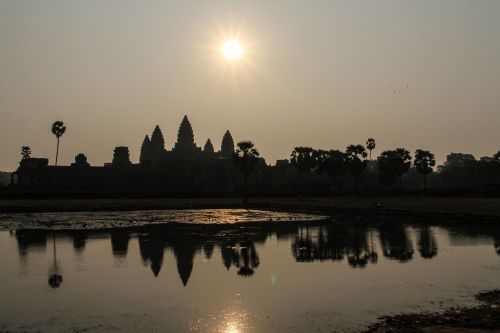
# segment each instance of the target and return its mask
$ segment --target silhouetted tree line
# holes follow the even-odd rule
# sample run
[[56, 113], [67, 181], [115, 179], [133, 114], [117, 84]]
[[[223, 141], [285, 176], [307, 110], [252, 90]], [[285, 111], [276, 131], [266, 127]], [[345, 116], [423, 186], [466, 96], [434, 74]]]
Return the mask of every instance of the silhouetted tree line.
[[[249, 192], [268, 191], [318, 193], [338, 193], [374, 189], [390, 191], [405, 189], [437, 188], [456, 189], [500, 190], [500, 151], [490, 157], [483, 157], [478, 160], [471, 154], [453, 153], [448, 155], [444, 164], [437, 167], [434, 154], [426, 150], [418, 149], [412, 154], [405, 147], [382, 151], [376, 159], [372, 159], [372, 153], [377, 146], [374, 138], [368, 138], [365, 144], [348, 145], [345, 150], [333, 149], [329, 150], [315, 149], [311, 147], [296, 147], [291, 153], [289, 162], [285, 160], [279, 161], [274, 167], [267, 166], [253, 143], [247, 140], [237, 143], [236, 150], [228, 130], [224, 136], [220, 156], [228, 159], [229, 165], [220, 159], [205, 159], [204, 164], [189, 163], [184, 160], [175, 162], [159, 172], [152, 172], [151, 165], [165, 149], [163, 137], [157, 125], [150, 141], [147, 135], [142, 146], [140, 167], [132, 168], [127, 147], [117, 147], [111, 165], [114, 169], [92, 170], [84, 154], [78, 154], [71, 168], [58, 172], [36, 166], [40, 161], [31, 161], [31, 148], [24, 145], [21, 150], [21, 166], [31, 166], [19, 172], [23, 181], [21, 185], [76, 188], [83, 187], [123, 187], [151, 189], [187, 190], [233, 192], [241, 191], [246, 204]], [[179, 129], [179, 137], [174, 149], [196, 151], [191, 125], [185, 115]], [[55, 121], [51, 129], [57, 140], [55, 163], [57, 167], [60, 139], [66, 131], [63, 121]], [[201, 156], [215, 154], [211, 141], [207, 140]], [[241, 180], [237, 179], [240, 172]]]
[[[477, 187], [491, 185], [500, 185], [500, 151], [491, 157], [484, 157], [477, 161], [471, 154], [453, 153], [447, 156], [446, 162], [435, 170], [436, 164], [435, 156], [429, 151], [420, 149], [416, 150], [413, 156], [407, 149], [401, 148], [382, 151], [375, 161], [371, 159], [371, 153], [376, 146], [374, 138], [369, 138], [365, 146], [360, 144], [356, 145], [350, 145], [343, 151], [314, 149], [310, 147], [296, 147], [291, 154], [290, 163], [298, 172], [299, 188], [306, 190], [314, 183], [326, 183], [330, 189], [336, 189], [341, 192], [346, 184], [355, 191], [359, 190], [360, 186], [367, 188], [375, 188], [394, 189], [397, 183], [399, 188], [427, 188], [430, 177], [432, 187], [452, 188], [450, 189]], [[310, 177], [315, 174], [316, 178]]]

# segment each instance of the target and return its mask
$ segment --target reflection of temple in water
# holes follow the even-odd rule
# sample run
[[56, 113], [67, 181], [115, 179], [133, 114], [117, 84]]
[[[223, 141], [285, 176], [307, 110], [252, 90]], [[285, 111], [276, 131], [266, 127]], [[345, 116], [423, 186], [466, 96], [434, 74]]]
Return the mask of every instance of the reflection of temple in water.
[[176, 260], [176, 264], [178, 273], [183, 285], [187, 285], [193, 269], [195, 255], [203, 253], [206, 259], [212, 258], [216, 245], [221, 254], [223, 264], [228, 269], [232, 266], [238, 268], [237, 274], [244, 276], [249, 276], [253, 274], [259, 263], [259, 258], [254, 244], [255, 240], [244, 239], [240, 240], [236, 237], [232, 237], [218, 240], [216, 236], [210, 233], [202, 233], [203, 235], [193, 235], [189, 233], [185, 234], [180, 233], [174, 235], [164, 232], [159, 229], [152, 228], [149, 232], [138, 234], [140, 254], [144, 264], [149, 265], [154, 275], [159, 276], [163, 263], [163, 258], [165, 250], [171, 249]]
[[[341, 261], [345, 259], [349, 267], [360, 268], [377, 263], [379, 251], [385, 258], [403, 263], [410, 261], [414, 254], [413, 242], [409, 236], [408, 225], [397, 222], [382, 222], [371, 225], [364, 223], [331, 223], [311, 224], [276, 223], [254, 226], [243, 230], [237, 227], [206, 226], [202, 228], [194, 227], [149, 226], [140, 228], [126, 228], [107, 231], [57, 231], [53, 233], [43, 230], [19, 230], [15, 232], [21, 264], [26, 256], [33, 252], [43, 252], [48, 253], [47, 244], [50, 239], [53, 243], [54, 261], [51, 273], [56, 279], [53, 286], [58, 286], [62, 280], [56, 259], [55, 238], [71, 238], [75, 253], [81, 253], [85, 250], [88, 240], [98, 235], [105, 235], [109, 237], [113, 256], [122, 258], [127, 256], [130, 240], [137, 239], [143, 264], [150, 268], [155, 278], [161, 273], [165, 251], [170, 250], [176, 261], [176, 268], [182, 283], [186, 287], [192, 274], [196, 255], [202, 255], [207, 259], [213, 259], [214, 254], [220, 253], [220, 261], [227, 270], [233, 267], [238, 275], [248, 277], [254, 275], [260, 264], [261, 259], [258, 253], [256, 244], [262, 244], [273, 235], [279, 240], [290, 239], [293, 258], [298, 262], [327, 261]], [[425, 225], [413, 227], [417, 251], [423, 259], [431, 259], [438, 255], [438, 244], [432, 227]], [[482, 243], [493, 243], [495, 251], [500, 255], [500, 231], [477, 232], [461, 227], [449, 227], [450, 243], [462, 241], [460, 235], [468, 235], [469, 240], [480, 239]]]

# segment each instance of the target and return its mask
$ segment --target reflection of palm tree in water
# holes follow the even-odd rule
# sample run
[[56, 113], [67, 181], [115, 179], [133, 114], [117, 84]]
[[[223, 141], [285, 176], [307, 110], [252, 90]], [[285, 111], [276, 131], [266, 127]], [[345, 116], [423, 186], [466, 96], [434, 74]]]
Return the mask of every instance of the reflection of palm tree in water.
[[[299, 230], [296, 236], [295, 240], [292, 244], [292, 251], [294, 256], [296, 260], [300, 262], [304, 262], [313, 261], [315, 258], [315, 248], [313, 245], [313, 241], [309, 234], [309, 226], [304, 227], [299, 227]], [[304, 228], [305, 230], [305, 236], [304, 233]]]
[[421, 257], [427, 259], [431, 259], [437, 255], [438, 248], [437, 247], [437, 242], [431, 229], [427, 226], [421, 226], [419, 232], [419, 237], [418, 244], [419, 250]]
[[497, 232], [494, 237], [494, 244], [495, 250], [498, 255], [500, 255], [500, 232]]
[[260, 263], [259, 257], [255, 248], [254, 241], [250, 240], [246, 240], [239, 242], [239, 243], [233, 240], [229, 240], [222, 244], [221, 245], [221, 253], [224, 265], [228, 270], [232, 266], [238, 268], [237, 274], [246, 277], [252, 276]]
[[374, 244], [373, 235], [373, 231], [371, 228], [369, 232], [370, 236], [370, 244], [369, 257], [369, 261], [374, 264], [375, 263], [377, 263], [378, 259], [378, 252], [377, 254]]
[[237, 274], [242, 276], [249, 277], [253, 275], [255, 268], [259, 267], [260, 261], [253, 242], [251, 241], [244, 241], [240, 243], [242, 264], [241, 264]]
[[60, 287], [60, 286], [63, 281], [62, 275], [59, 274], [59, 270], [57, 265], [56, 248], [56, 242], [55, 233], [53, 233], [53, 262], [52, 273], [49, 277], [48, 282], [51, 288], [56, 288]]
[[348, 240], [348, 247], [346, 250], [348, 262], [351, 267], [358, 268], [364, 268], [368, 263], [370, 258], [370, 254], [369, 247], [367, 243], [367, 231], [365, 227], [361, 226], [355, 225], [352, 230], [350, 236]]
[[382, 246], [382, 251], [384, 256], [390, 259], [397, 260], [402, 263], [407, 262], [413, 258], [413, 254], [414, 252], [412, 242], [409, 238], [406, 231], [406, 226], [401, 223], [392, 222], [382, 223], [379, 229], [380, 242]]

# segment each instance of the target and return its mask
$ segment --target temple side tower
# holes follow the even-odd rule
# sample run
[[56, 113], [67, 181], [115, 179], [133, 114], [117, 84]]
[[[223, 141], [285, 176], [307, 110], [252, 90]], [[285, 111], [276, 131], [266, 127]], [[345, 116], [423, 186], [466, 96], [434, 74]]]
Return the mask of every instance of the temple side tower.
[[164, 156], [166, 151], [165, 148], [165, 141], [161, 130], [159, 126], [157, 125], [154, 130], [151, 136], [150, 144], [147, 144], [147, 140], [145, 138], [146, 146], [146, 152], [147, 160], [153, 164], [155, 164], [160, 161], [161, 161]]
[[148, 135], [146, 135], [144, 139], [141, 148], [140, 159], [140, 164], [149, 163], [151, 163], [151, 141]]
[[163, 135], [161, 130], [159, 126], [157, 125], [154, 130], [151, 137], [150, 143], [151, 153], [154, 155], [165, 152], [165, 143]]
[[131, 164], [129, 157], [129, 151], [128, 147], [121, 146], [115, 148], [112, 162], [112, 166], [115, 167], [123, 167], [130, 166]]
[[231, 157], [234, 152], [234, 142], [231, 133], [227, 130], [224, 135], [222, 140], [221, 147], [221, 155], [225, 157]]
[[205, 153], [210, 154], [214, 154], [214, 148], [212, 144], [210, 139], [207, 139], [207, 140], [204, 146], [203, 151]]

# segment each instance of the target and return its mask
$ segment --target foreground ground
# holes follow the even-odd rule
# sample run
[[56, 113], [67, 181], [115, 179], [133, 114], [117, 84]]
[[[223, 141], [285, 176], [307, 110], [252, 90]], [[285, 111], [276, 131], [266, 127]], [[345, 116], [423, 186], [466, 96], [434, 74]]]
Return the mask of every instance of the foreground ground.
[[[500, 218], [500, 198], [464, 197], [385, 197], [377, 198], [348, 196], [350, 197], [306, 197], [284, 198], [250, 198], [250, 205], [255, 208], [316, 209], [325, 211], [337, 209], [341, 210], [346, 209], [386, 212], [444, 214], [487, 217], [496, 219]], [[110, 210], [141, 210], [164, 209], [201, 208], [233, 208], [242, 206], [241, 198], [160, 198], [148, 199], [124, 198], [122, 199], [52, 199], [20, 200], [0, 200], [0, 213], [22, 212], [57, 211], [87, 211]]]
[[479, 293], [476, 297], [483, 304], [470, 308], [453, 308], [441, 313], [429, 313], [403, 314], [394, 316], [382, 317], [380, 321], [369, 328], [365, 333], [387, 333], [391, 332], [428, 333], [432, 332], [439, 333], [487, 333], [500, 332], [500, 289], [491, 291]]

